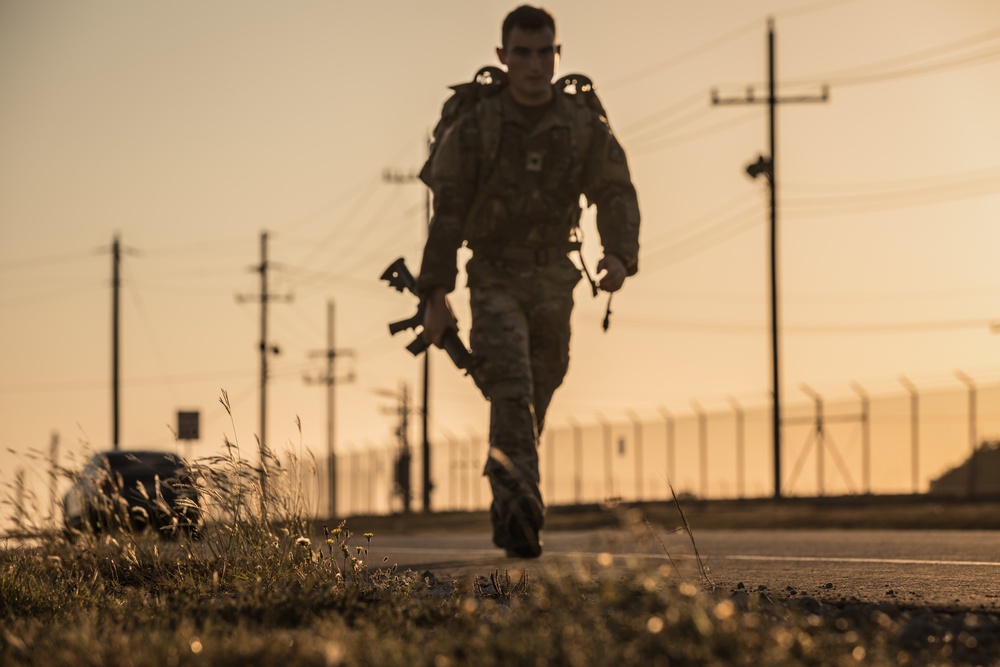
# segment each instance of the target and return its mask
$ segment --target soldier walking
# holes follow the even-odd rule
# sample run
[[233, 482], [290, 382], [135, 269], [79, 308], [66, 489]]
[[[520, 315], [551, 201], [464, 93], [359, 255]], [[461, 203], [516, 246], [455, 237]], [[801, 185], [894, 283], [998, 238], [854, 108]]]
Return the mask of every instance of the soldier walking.
[[455, 289], [458, 250], [464, 243], [473, 253], [466, 267], [472, 317], [470, 343], [477, 360], [480, 385], [491, 406], [488, 460], [484, 470], [492, 489], [493, 542], [511, 557], [532, 558], [541, 555], [545, 508], [540, 490], [537, 448], [549, 403], [568, 370], [573, 291], [582, 274], [569, 255], [579, 249], [580, 195], [598, 208], [597, 226], [603, 248], [597, 286], [608, 293], [619, 290], [627, 277], [637, 273], [639, 210], [624, 151], [612, 133], [591, 86], [578, 85], [572, 93], [552, 84], [559, 52], [553, 16], [543, 9], [524, 5], [511, 12], [504, 21], [497, 56], [506, 69], [506, 83], [493, 94], [481, 96], [441, 130], [422, 176], [435, 195], [433, 215], [417, 285], [427, 298], [422, 336], [438, 346], [444, 331], [458, 328], [445, 296]]

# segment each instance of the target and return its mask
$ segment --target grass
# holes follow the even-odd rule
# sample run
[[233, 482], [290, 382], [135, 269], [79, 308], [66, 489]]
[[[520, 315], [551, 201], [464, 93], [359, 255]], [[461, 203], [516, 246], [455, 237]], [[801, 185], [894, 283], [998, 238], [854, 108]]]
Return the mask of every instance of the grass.
[[[308, 508], [295, 489], [295, 465], [282, 466], [272, 457], [263, 472], [242, 459], [238, 443], [228, 443], [228, 455], [199, 463], [210, 516], [197, 542], [182, 536], [175, 543], [119, 531], [67, 541], [51, 530], [36, 546], [0, 549], [0, 666], [125, 665], [280, 665], [284, 667], [351, 665], [636, 665], [852, 665], [999, 664], [1000, 624], [995, 617], [863, 604], [830, 605], [812, 598], [779, 599], [766, 590], [720, 590], [705, 577], [689, 581], [671, 566], [639, 561], [618, 565], [610, 558], [583, 558], [547, 565], [536, 562], [455, 579], [439, 579], [432, 573], [398, 572], [389, 562], [371, 562], [381, 529], [362, 525], [363, 534], [344, 523], [315, 532], [307, 520]], [[667, 519], [634, 508], [616, 515], [633, 540], [654, 540], [653, 526]], [[670, 522], [683, 525], [697, 550], [698, 504], [676, 503]]]
[[290, 541], [285, 549], [270, 549], [229, 560], [229, 576], [222, 578], [220, 557], [194, 558], [182, 550], [169, 558], [154, 544], [139, 540], [138, 551], [109, 536], [90, 545], [49, 544], [37, 549], [0, 551], [0, 665], [435, 665], [806, 665], [989, 664], [998, 647], [996, 620], [972, 616], [924, 617], [902, 609], [866, 606], [824, 607], [816, 600], [774, 601], [765, 592], [719, 591], [679, 579], [669, 566], [652, 569], [635, 564], [619, 569], [597, 559], [554, 568], [511, 569], [465, 580], [439, 581], [432, 575], [378, 569], [364, 562], [370, 538], [354, 536], [343, 526], [320, 547]]

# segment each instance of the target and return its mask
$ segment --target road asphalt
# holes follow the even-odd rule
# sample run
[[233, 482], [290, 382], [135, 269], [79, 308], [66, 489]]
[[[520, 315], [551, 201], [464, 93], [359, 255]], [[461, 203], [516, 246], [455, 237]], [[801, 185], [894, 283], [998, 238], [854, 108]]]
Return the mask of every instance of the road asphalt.
[[372, 561], [398, 565], [398, 569], [432, 573], [437, 579], [471, 575], [487, 575], [497, 569], [525, 569], [539, 571], [575, 561], [592, 561], [612, 567], [636, 563], [651, 565], [666, 576], [700, 580], [695, 548], [709, 577], [719, 590], [746, 591], [782, 599], [806, 596], [833, 603], [857, 602], [1000, 613], [1000, 531], [833, 530], [695, 530], [693, 541], [684, 531], [661, 531], [641, 524], [630, 530], [610, 529], [547, 531], [544, 536], [544, 554], [537, 560], [510, 559], [491, 545], [487, 532], [430, 530], [414, 534], [377, 533], [370, 546]]

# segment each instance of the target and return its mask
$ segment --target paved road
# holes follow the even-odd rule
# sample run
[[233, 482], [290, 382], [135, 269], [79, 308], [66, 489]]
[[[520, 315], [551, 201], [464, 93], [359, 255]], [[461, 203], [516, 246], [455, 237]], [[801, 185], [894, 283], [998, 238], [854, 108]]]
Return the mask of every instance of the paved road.
[[[1000, 531], [823, 531], [703, 530], [695, 533], [698, 551], [713, 581], [723, 589], [735, 589], [739, 583], [756, 592], [763, 585], [772, 597], [809, 596], [832, 601], [855, 598], [862, 601], [1000, 612]], [[497, 568], [538, 567], [576, 558], [595, 560], [608, 553], [618, 565], [635, 559], [669, 565], [668, 552], [684, 577], [698, 577], [691, 542], [685, 534], [658, 534], [663, 546], [649, 535], [634, 535], [618, 530], [552, 531], [545, 534], [545, 553], [537, 562], [506, 559], [490, 544], [488, 534], [441, 533], [401, 536], [377, 535], [370, 548], [377, 561], [385, 557], [403, 569], [432, 572], [439, 577], [463, 574], [486, 574]]]

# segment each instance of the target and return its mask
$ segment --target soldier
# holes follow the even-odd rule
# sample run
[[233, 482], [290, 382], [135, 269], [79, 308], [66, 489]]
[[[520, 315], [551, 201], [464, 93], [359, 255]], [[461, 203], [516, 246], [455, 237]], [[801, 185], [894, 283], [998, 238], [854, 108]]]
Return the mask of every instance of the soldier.
[[637, 270], [639, 211], [624, 152], [603, 117], [579, 90], [575, 95], [555, 89], [552, 82], [559, 51], [553, 17], [543, 9], [521, 5], [505, 18], [497, 57], [506, 68], [507, 84], [499, 93], [479, 100], [472, 109], [461, 114], [436, 142], [426, 179], [434, 194], [434, 212], [417, 285], [428, 296], [422, 336], [438, 346], [444, 331], [458, 326], [445, 298], [455, 287], [458, 249], [464, 242], [473, 254], [466, 267], [472, 316], [470, 344], [478, 360], [482, 389], [491, 406], [488, 460], [484, 469], [494, 495], [491, 510], [494, 543], [512, 557], [532, 558], [541, 555], [544, 506], [540, 491], [537, 448], [550, 400], [568, 370], [573, 291], [581, 272], [567, 254], [579, 248], [577, 226], [581, 214], [580, 194], [598, 207], [597, 225], [605, 253], [597, 266], [600, 290], [616, 292]]

